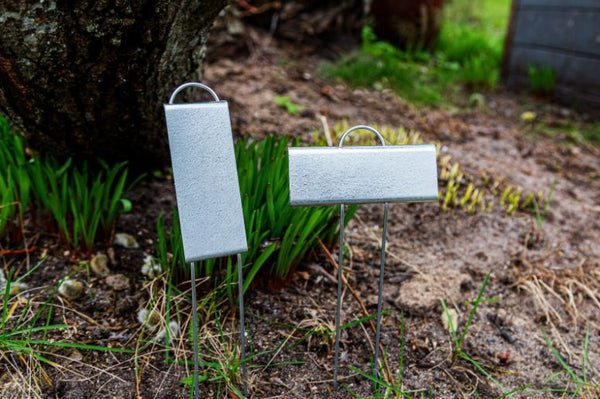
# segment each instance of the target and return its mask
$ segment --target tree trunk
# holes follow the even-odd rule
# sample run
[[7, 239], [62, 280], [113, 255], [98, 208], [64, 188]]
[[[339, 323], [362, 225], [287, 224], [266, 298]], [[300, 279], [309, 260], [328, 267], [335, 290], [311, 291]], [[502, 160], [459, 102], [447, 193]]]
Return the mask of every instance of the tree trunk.
[[25, 132], [32, 147], [43, 153], [79, 158], [100, 157], [108, 161], [127, 160], [136, 168], [164, 166], [169, 160], [162, 105], [177, 85], [190, 80], [200, 80], [207, 36], [213, 21], [228, 0], [204, 0], [200, 1], [170, 0], [127, 1], [119, 0], [41, 1], [3, 0], [0, 4], [0, 23], [3, 32], [0, 41], [0, 111]]
[[439, 36], [442, 21], [444, 0], [371, 0], [370, 13], [374, 20], [375, 33], [380, 39], [388, 41], [402, 48], [420, 46], [431, 48]]

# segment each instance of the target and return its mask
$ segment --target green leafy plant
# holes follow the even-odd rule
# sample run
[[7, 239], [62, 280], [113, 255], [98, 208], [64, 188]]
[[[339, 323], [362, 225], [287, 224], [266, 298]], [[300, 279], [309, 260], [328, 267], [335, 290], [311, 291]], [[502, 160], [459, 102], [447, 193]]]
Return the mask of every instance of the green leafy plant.
[[18, 228], [23, 217], [23, 213], [29, 205], [30, 201], [30, 183], [26, 172], [24, 168], [28, 160], [25, 149], [25, 140], [19, 133], [12, 131], [8, 122], [1, 114], [0, 117], [0, 231], [0, 236], [12, 227]]
[[[259, 274], [272, 284], [277, 284], [285, 280], [304, 257], [317, 246], [317, 237], [326, 243], [333, 242], [339, 225], [337, 207], [290, 207], [289, 202], [289, 187], [287, 169], [288, 160], [287, 149], [290, 142], [288, 138], [268, 137], [261, 141], [240, 140], [235, 145], [235, 154], [237, 162], [241, 197], [249, 249], [242, 257], [244, 268], [244, 290], [247, 290]], [[175, 278], [181, 280], [189, 278], [189, 271], [184, 261], [176, 212], [172, 230], [166, 231], [161, 217], [157, 225], [158, 236], [157, 256], [164, 267], [179, 268]], [[226, 287], [228, 297], [233, 301], [237, 281], [236, 264], [232, 257], [202, 261], [198, 265], [198, 276], [203, 277], [217, 277], [215, 284]], [[352, 206], [347, 209], [344, 223], [348, 222], [356, 211], [357, 206]]]
[[488, 58], [486, 55], [480, 54], [466, 58], [463, 62], [460, 72], [460, 78], [462, 82], [470, 88], [477, 89], [487, 89], [491, 90], [495, 88], [498, 80], [498, 61], [493, 58]]
[[466, 338], [470, 326], [477, 310], [480, 304], [485, 301], [483, 298], [483, 294], [488, 284], [491, 273], [488, 273], [485, 278], [477, 297], [472, 303], [472, 307], [465, 325], [460, 335], [457, 334], [458, 330], [458, 326], [453, 326], [452, 318], [445, 302], [442, 298], [441, 302], [445, 317], [449, 324], [449, 330], [451, 334], [453, 346], [451, 361], [452, 365], [459, 359], [466, 361], [472, 365], [478, 371], [497, 386], [503, 393], [507, 393], [507, 390], [478, 362], [470, 356], [463, 348], [463, 344]]
[[556, 76], [555, 72], [552, 68], [548, 67], [538, 67], [531, 64], [528, 68], [528, 73], [531, 90], [535, 94], [545, 96], [551, 96], [553, 93], [556, 81]]
[[295, 103], [287, 96], [277, 96], [274, 101], [275, 101], [275, 104], [285, 109], [287, 113], [291, 115], [295, 115], [302, 111], [303, 107], [300, 105]]
[[77, 167], [70, 159], [61, 164], [53, 158], [43, 159], [29, 152], [26, 148], [25, 139], [18, 133], [11, 130], [6, 119], [0, 116], [0, 218], [0, 234], [6, 233], [7, 226], [18, 226], [24, 218], [24, 213], [29, 211], [29, 220], [34, 224], [40, 224], [50, 231], [57, 232], [62, 240], [70, 247], [90, 253], [97, 238], [108, 238], [121, 213], [131, 209], [131, 203], [124, 198], [125, 194], [140, 178], [128, 183], [127, 163], [119, 163], [112, 166], [100, 161], [92, 167], [86, 162]]
[[532, 199], [533, 207], [534, 207], [535, 217], [539, 229], [543, 228], [543, 223], [550, 203], [556, 186], [556, 180], [553, 180], [549, 190], [543, 203], [541, 211], [540, 208], [540, 204], [538, 204], [538, 200], [533, 195]]
[[435, 70], [423, 65], [416, 60], [427, 60], [431, 58], [419, 49], [409, 49], [405, 51], [396, 48], [390, 44], [382, 41], [377, 41], [376, 37], [369, 27], [364, 27], [362, 37], [362, 45], [359, 52], [344, 57], [334, 64], [326, 65], [323, 70], [326, 75], [339, 78], [353, 87], [383, 88], [388, 87], [401, 96], [418, 104], [438, 104], [443, 98], [442, 94], [448, 83], [448, 75], [446, 69], [441, 69], [435, 73], [431, 73]]

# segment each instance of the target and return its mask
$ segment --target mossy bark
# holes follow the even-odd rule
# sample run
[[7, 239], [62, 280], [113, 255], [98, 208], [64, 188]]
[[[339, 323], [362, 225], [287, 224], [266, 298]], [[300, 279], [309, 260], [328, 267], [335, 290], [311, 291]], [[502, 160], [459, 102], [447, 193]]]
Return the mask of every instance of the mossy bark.
[[228, 0], [207, 0], [197, 1], [175, 0], [36, 1], [4, 0], [0, 4], [0, 24], [3, 28], [0, 43], [0, 111], [25, 132], [32, 147], [43, 153], [80, 158], [99, 157], [109, 161], [128, 160], [138, 168], [147, 168], [165, 165], [169, 159], [162, 106], [174, 88], [185, 81], [200, 80], [207, 36], [213, 21]]

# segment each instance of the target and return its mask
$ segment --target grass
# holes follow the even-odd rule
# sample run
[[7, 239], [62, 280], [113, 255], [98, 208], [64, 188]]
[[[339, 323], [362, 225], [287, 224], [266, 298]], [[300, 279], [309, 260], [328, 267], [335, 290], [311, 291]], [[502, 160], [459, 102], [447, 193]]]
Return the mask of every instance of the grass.
[[46, 231], [57, 233], [61, 241], [71, 248], [88, 254], [92, 252], [94, 243], [99, 239], [109, 239], [120, 214], [131, 209], [131, 203], [124, 198], [127, 192], [138, 180], [130, 182], [126, 163], [111, 165], [98, 161], [92, 164], [87, 162], [77, 166], [70, 160], [60, 163], [52, 158], [42, 158], [28, 151], [24, 137], [11, 129], [7, 120], [0, 116], [0, 205], [0, 236], [13, 236], [24, 228], [25, 218], [30, 226], [43, 226]]
[[477, 8], [470, 0], [454, 0], [446, 5], [444, 11], [444, 19], [439, 39], [432, 50], [426, 51], [420, 48], [398, 49], [386, 42], [378, 41], [369, 26], [363, 29], [362, 45], [359, 51], [343, 57], [337, 62], [324, 67], [323, 72], [330, 77], [339, 78], [352, 87], [379, 88], [388, 88], [409, 101], [419, 105], [436, 105], [450, 103], [460, 98], [460, 94], [463, 87], [469, 90], [493, 90], [497, 85], [505, 32], [509, 14], [510, 4], [509, 0], [488, 0], [477, 3]]
[[[379, 398], [392, 399], [407, 398], [412, 397], [412, 393], [422, 393], [424, 389], [404, 391], [403, 389], [403, 383], [404, 361], [406, 345], [405, 326], [405, 322], [404, 313], [402, 312], [400, 316], [400, 322], [399, 326], [400, 332], [400, 349], [398, 369], [397, 375], [395, 381], [388, 383], [383, 379], [375, 375], [369, 374], [355, 367], [350, 366], [350, 369], [355, 373], [373, 382], [374, 388], [374, 396], [362, 399], [381, 399]], [[348, 386], [344, 385], [344, 388], [350, 393], [353, 398], [360, 398]], [[383, 364], [385, 364], [386, 351], [383, 353], [384, 359]], [[381, 388], [385, 389], [382, 394]]]
[[276, 105], [286, 110], [287, 113], [291, 115], [295, 115], [302, 111], [303, 110], [302, 106], [293, 102], [289, 97], [285, 96], [277, 96], [274, 101]]
[[11, 295], [11, 288], [17, 284], [22, 284], [23, 280], [42, 266], [45, 260], [43, 259], [34, 266], [26, 273], [13, 281], [13, 270], [10, 271], [2, 288], [2, 312], [0, 318], [0, 361], [10, 368], [12, 373], [22, 379], [21, 384], [21, 389], [40, 395], [43, 386], [49, 383], [49, 378], [43, 366], [51, 366], [59, 369], [63, 367], [55, 360], [66, 359], [71, 352], [83, 350], [96, 351], [105, 351], [117, 353], [132, 353], [128, 349], [83, 343], [71, 342], [56, 340], [56, 334], [66, 333], [71, 326], [66, 323], [54, 324], [50, 321], [54, 318], [55, 307], [53, 301], [62, 280], [55, 286], [51, 288], [51, 292], [43, 302], [37, 302], [31, 292], [26, 295]]
[[572, 143], [577, 144], [600, 146], [600, 122], [586, 122], [567, 119], [561, 121], [546, 115], [542, 115], [536, 123], [530, 128], [532, 132], [543, 135], [553, 137], [557, 136], [564, 137], [564, 142], [568, 145]]
[[[559, 372], [551, 376], [546, 383], [558, 381], [561, 385], [565, 385], [565, 389], [554, 389], [557, 391], [564, 394], [570, 395], [570, 397], [587, 397], [592, 398], [600, 396], [600, 386], [598, 382], [598, 376], [594, 371], [589, 369], [589, 344], [590, 334], [589, 327], [586, 331], [583, 346], [583, 352], [581, 362], [581, 372], [576, 371], [573, 367], [571, 367], [555, 347], [546, 333], [542, 334], [551, 353], [562, 368]], [[538, 391], [547, 392], [543, 389]]]
[[545, 96], [550, 96], [553, 94], [556, 78], [555, 72], [552, 68], [546, 67], [537, 67], [531, 64], [528, 68], [528, 72], [530, 84], [531, 91], [535, 94]]
[[327, 65], [323, 68], [323, 72], [330, 77], [339, 78], [352, 87], [362, 87], [380, 89], [389, 88], [402, 97], [417, 104], [438, 104], [442, 102], [444, 92], [448, 85], [450, 78], [449, 70], [442, 68], [436, 73], [432, 72], [431, 65], [410, 61], [421, 57], [398, 49], [387, 43], [376, 41], [375, 37], [370, 28], [366, 27], [363, 31], [363, 42], [359, 52], [344, 57], [334, 64]]
[[540, 204], [538, 204], [538, 201], [534, 196], [532, 202], [534, 208], [535, 216], [536, 221], [539, 229], [542, 229], [544, 220], [556, 186], [556, 180], [553, 180], [551, 184], [550, 188], [542, 205], [540, 210]]
[[497, 379], [495, 379], [489, 371], [463, 349], [463, 345], [472, 322], [478, 307], [483, 301], [483, 294], [488, 284], [491, 274], [491, 272], [486, 275], [481, 288], [478, 293], [477, 298], [472, 302], [472, 306], [466, 323], [460, 334], [457, 334], [458, 330], [458, 326], [454, 326], [447, 306], [443, 298], [441, 301], [445, 316], [448, 321], [452, 340], [452, 351], [450, 367], [454, 365], [456, 361], [460, 359], [467, 362], [472, 366], [480, 373], [493, 383], [505, 394], [508, 392]]

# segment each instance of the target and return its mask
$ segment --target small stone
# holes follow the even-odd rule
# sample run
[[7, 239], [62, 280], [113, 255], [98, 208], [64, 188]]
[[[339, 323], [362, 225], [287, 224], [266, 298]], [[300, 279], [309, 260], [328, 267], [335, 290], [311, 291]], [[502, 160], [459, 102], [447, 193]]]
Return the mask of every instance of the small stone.
[[[169, 340], [171, 340], [176, 339], [180, 332], [180, 328], [179, 325], [176, 321], [172, 321], [168, 323], [169, 336]], [[164, 328], [157, 333], [155, 340], [158, 342], [162, 342], [166, 340], [167, 330]]]
[[445, 273], [421, 273], [413, 275], [413, 277], [403, 283], [398, 295], [394, 300], [394, 304], [397, 308], [411, 313], [417, 315], [424, 315], [436, 308], [441, 308], [439, 298], [445, 298], [450, 299], [446, 302], [460, 302], [466, 294], [461, 292], [460, 287], [461, 282], [471, 278], [468, 274], [457, 271], [448, 271]]
[[25, 291], [29, 288], [27, 284], [22, 282], [16, 282], [11, 284], [9, 292], [9, 295], [13, 295], [11, 296], [18, 295]]
[[526, 111], [521, 114], [521, 120], [524, 122], [529, 123], [533, 122], [536, 118], [537, 117], [536, 113], [535, 113], [531, 111]]
[[458, 323], [458, 315], [457, 311], [453, 308], [446, 308], [441, 315], [441, 320], [444, 327], [448, 332], [456, 332]]
[[108, 256], [102, 253], [98, 253], [92, 257], [90, 264], [92, 271], [97, 275], [102, 277], [106, 276], [111, 273], [108, 267]]
[[138, 311], [137, 315], [137, 319], [140, 324], [144, 325], [150, 330], [155, 330], [159, 325], [161, 321], [161, 317], [159, 313], [155, 311], [150, 312], [147, 308], [143, 308]]
[[154, 257], [150, 255], [145, 255], [144, 262], [141, 269], [141, 273], [151, 279], [153, 279], [162, 273], [162, 266]]
[[373, 306], [377, 306], [378, 304], [378, 295], [374, 294], [371, 294], [367, 296], [366, 301], [367, 306], [371, 307]]
[[473, 93], [469, 96], [468, 103], [469, 107], [474, 108], [479, 108], [484, 107], [486, 103], [485, 98], [482, 94], [478, 93]]
[[78, 280], [74, 280], [68, 278], [63, 281], [58, 290], [59, 294], [70, 300], [76, 299], [82, 295], [84, 291], [84, 286], [82, 282]]
[[110, 275], [106, 277], [105, 281], [107, 285], [111, 288], [116, 291], [120, 291], [125, 290], [129, 288], [130, 282], [128, 278], [122, 274], [113, 274], [115, 275]]
[[113, 242], [116, 246], [117, 245], [121, 246], [125, 248], [139, 248], [139, 245], [135, 238], [131, 235], [126, 233], [116, 233]]
[[383, 90], [384, 87], [382, 83], [378, 81], [376, 81], [372, 86], [374, 90], [379, 91]]

